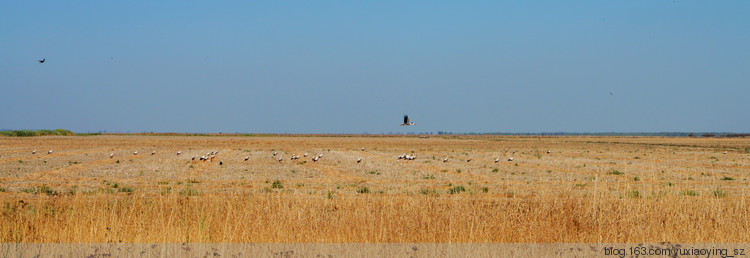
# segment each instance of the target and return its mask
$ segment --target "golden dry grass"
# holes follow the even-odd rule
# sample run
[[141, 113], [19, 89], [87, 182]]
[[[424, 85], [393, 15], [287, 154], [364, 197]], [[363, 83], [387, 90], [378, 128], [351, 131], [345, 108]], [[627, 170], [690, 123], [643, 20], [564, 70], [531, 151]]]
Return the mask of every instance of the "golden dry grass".
[[[406, 242], [435, 243], [478, 242], [533, 243], [573, 242], [750, 242], [750, 207], [745, 204], [749, 197], [750, 139], [610, 137], [541, 137], [449, 136], [424, 139], [405, 137], [278, 137], [92, 136], [66, 137], [0, 138], [0, 242], [80, 242], [93, 243], [116, 242], [135, 243], [158, 242], [383, 243]], [[191, 161], [191, 157], [212, 151], [220, 151], [213, 162]], [[398, 155], [416, 153], [416, 161], [399, 161]], [[292, 154], [310, 153], [306, 159], [288, 160]], [[311, 156], [323, 153], [322, 160], [312, 163]], [[276, 152], [285, 159], [280, 163], [271, 153]]]

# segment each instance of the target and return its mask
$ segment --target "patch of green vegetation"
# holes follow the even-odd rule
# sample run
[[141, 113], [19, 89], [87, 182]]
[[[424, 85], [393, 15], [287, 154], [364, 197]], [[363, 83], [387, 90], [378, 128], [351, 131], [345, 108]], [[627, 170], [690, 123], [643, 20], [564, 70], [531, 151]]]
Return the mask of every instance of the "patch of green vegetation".
[[2, 187], [0, 187], [0, 192], [7, 192], [7, 189]]
[[171, 193], [172, 188], [170, 187], [164, 187], [163, 189], [162, 187], [161, 194], [162, 195], [167, 195]]
[[614, 175], [620, 175], [624, 174], [623, 172], [613, 169], [612, 170], [607, 173], [607, 174]]
[[380, 175], [380, 172], [374, 171], [369, 171], [368, 174]]
[[22, 164], [24, 162], [21, 160], [17, 160], [19, 161], [17, 162]]
[[489, 190], [488, 187], [483, 187], [481, 188], [482, 192], [487, 193], [488, 193]]
[[682, 195], [693, 196], [698, 196], [699, 194], [699, 193], [693, 190], [686, 190], [681, 192]]
[[640, 178], [636, 176], [636, 178], [635, 176], [633, 180], [636, 181], [640, 181]]
[[168, 185], [169, 183], [169, 181], [160, 181], [156, 183], [159, 185]]
[[460, 169], [456, 169], [457, 174], [458, 173], [461, 173], [463, 171]]
[[42, 136], [51, 135], [64, 136], [68, 136], [75, 135], [74, 133], [68, 130], [62, 129], [56, 129], [54, 130], [18, 130], [4, 131], [0, 131], [0, 136], [15, 137], [23, 137]]
[[633, 158], [635, 159], [639, 159], [641, 158], [637, 156], [635, 157]]
[[718, 190], [714, 190], [713, 193], [714, 196], [720, 198], [725, 197], [727, 195], [726, 191], [724, 191], [717, 189]]
[[38, 194], [45, 194], [49, 196], [55, 195], [59, 194], [56, 191], [52, 190], [49, 186], [45, 185], [39, 187], [25, 188], [21, 190], [21, 191], [25, 193]]
[[496, 172], [494, 173], [499, 172], [499, 169], [498, 168], [494, 168], [493, 170], [492, 168], [492, 172]]
[[585, 183], [578, 183], [574, 185], [577, 187], [584, 187], [588, 185]]
[[464, 186], [458, 185], [460, 186], [456, 186], [448, 190], [448, 193], [451, 194], [455, 194], [463, 192], [467, 191], [466, 190]]
[[116, 160], [115, 163], [118, 164], [120, 163], [120, 160]]
[[362, 194], [368, 194], [370, 193], [370, 189], [367, 187], [362, 187], [356, 190], [358, 191], [355, 192]]
[[421, 189], [420, 192], [420, 194], [434, 196], [438, 196], [440, 195], [439, 191], [438, 191], [434, 189]]
[[726, 176], [722, 178], [721, 179], [721, 180], [730, 181], [734, 180], [736, 179]]
[[430, 175], [432, 174], [423, 176], [423, 179], [435, 179], [434, 175]]
[[334, 195], [332, 191], [328, 191], [327, 194], [327, 198], [329, 199], [333, 199]]
[[277, 189], [282, 189], [283, 187], [283, 185], [281, 181], [279, 180], [275, 180], [272, 184], [272, 188]]
[[133, 192], [133, 188], [129, 187], [121, 187], [120, 189], [119, 187], [119, 192], [131, 193]]
[[202, 183], [196, 179], [189, 179], [188, 178], [187, 183], [191, 184], [195, 184]]

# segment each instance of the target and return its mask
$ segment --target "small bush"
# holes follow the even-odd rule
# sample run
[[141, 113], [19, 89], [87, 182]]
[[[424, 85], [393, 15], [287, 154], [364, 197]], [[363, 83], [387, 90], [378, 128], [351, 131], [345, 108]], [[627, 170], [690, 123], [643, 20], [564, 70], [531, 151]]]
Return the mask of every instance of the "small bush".
[[371, 192], [369, 188], [365, 187], [363, 187], [359, 188], [356, 192], [362, 194], [369, 194]]
[[724, 176], [726, 177], [721, 178], [721, 180], [730, 181], [734, 180], [735, 179], [730, 177]]
[[424, 178], [422, 179], [435, 179], [434, 175], [426, 175], [422, 177]]
[[498, 168], [494, 168], [493, 170], [492, 168], [492, 172], [499, 172], [499, 169]]
[[277, 189], [282, 189], [283, 187], [283, 185], [281, 181], [279, 180], [275, 180], [272, 184], [272, 188]]
[[620, 175], [624, 174], [623, 172], [616, 170], [612, 169], [614, 170], [609, 171], [608, 174], [613, 175]]
[[119, 189], [119, 192], [131, 193], [133, 192], [133, 188], [129, 187], [123, 187]]
[[463, 192], [467, 191], [466, 190], [463, 186], [456, 186], [448, 190], [448, 193], [451, 194], [455, 194]]

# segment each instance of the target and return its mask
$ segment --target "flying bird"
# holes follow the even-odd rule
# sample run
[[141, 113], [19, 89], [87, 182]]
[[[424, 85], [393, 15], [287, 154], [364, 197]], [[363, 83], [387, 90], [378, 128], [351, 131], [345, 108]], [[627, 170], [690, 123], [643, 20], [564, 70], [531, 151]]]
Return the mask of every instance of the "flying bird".
[[403, 124], [400, 125], [403, 126], [415, 125], [415, 123], [411, 122], [410, 121], [408, 115], [404, 115], [404, 120]]
[[46, 58], [41, 59], [43, 60], [38, 60], [39, 63], [44, 63], [46, 60]]

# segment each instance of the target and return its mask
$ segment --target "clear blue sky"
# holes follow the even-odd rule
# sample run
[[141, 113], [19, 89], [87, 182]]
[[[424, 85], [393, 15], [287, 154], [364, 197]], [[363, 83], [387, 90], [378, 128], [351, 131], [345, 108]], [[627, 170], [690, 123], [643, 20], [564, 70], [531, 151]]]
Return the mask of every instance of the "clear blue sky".
[[[221, 132], [296, 133], [517, 132], [573, 132], [750, 131], [750, 1], [641, 1], [241, 1], [59, 1], [1, 1], [0, 11], [0, 129], [68, 129], [78, 132]], [[417, 126], [399, 127], [403, 114], [408, 114]]]

